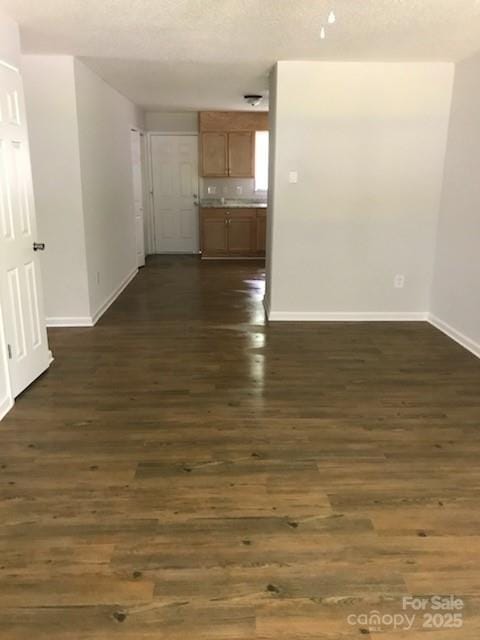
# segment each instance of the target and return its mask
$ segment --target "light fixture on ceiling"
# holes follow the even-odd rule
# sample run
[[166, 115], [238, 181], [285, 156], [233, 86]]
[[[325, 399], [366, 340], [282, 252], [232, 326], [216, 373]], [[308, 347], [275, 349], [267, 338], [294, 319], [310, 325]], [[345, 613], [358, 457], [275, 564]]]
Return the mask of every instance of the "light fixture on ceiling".
[[250, 106], [255, 107], [259, 105], [263, 99], [263, 96], [259, 94], [247, 94], [243, 96], [245, 100]]
[[322, 26], [320, 32], [320, 39], [325, 40], [326, 38], [326, 31], [324, 26]]
[[336, 20], [336, 16], [334, 11], [332, 10], [331, 10], [328, 16], [328, 24], [331, 25], [335, 24]]

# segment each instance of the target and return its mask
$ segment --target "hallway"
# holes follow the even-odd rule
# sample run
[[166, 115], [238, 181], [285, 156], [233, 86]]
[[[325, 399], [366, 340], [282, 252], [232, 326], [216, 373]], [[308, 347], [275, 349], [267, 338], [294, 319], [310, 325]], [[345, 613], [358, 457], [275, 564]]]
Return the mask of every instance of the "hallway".
[[[480, 362], [427, 323], [265, 323], [263, 308], [264, 270], [258, 262], [202, 262], [194, 257], [154, 256], [94, 329], [50, 329], [49, 338], [55, 359], [51, 369], [25, 392], [0, 427], [0, 638], [7, 640], [214, 640], [343, 640], [369, 634], [364, 624], [351, 624], [347, 618], [376, 610], [384, 614], [402, 613], [402, 597], [407, 594], [455, 595], [464, 599], [464, 629], [432, 631], [428, 639], [478, 639], [480, 631], [478, 555], [480, 551]], [[413, 632], [370, 634], [383, 640], [426, 638], [419, 616]]]

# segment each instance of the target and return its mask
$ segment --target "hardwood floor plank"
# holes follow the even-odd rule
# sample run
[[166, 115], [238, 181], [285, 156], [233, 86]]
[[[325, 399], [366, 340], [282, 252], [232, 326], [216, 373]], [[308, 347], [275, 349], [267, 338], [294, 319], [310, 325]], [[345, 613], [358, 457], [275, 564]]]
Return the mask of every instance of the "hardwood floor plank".
[[[25, 392], [0, 427], [0, 638], [11, 640], [283, 640], [351, 640], [362, 636], [390, 640], [478, 640], [480, 629], [480, 469], [480, 361], [425, 323], [266, 323], [262, 304], [264, 268], [257, 262], [211, 263], [186, 256], [155, 256], [94, 328], [53, 329], [49, 332], [55, 360], [50, 370]], [[466, 602], [462, 629], [424, 629], [418, 617], [409, 632], [349, 623], [347, 618], [375, 611], [388, 616], [401, 612], [403, 596], [455, 594]]]

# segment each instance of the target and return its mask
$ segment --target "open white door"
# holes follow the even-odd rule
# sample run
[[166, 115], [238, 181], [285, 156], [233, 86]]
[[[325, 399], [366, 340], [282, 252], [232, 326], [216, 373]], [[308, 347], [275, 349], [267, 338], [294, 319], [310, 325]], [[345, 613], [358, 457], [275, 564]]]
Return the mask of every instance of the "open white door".
[[41, 284], [38, 250], [34, 250], [34, 243], [37, 239], [30, 160], [22, 81], [19, 72], [0, 61], [0, 288], [8, 353], [8, 364], [12, 395], [16, 397], [49, 366], [51, 355], [48, 348]]
[[139, 131], [132, 129], [131, 134], [132, 166], [134, 206], [135, 229], [136, 237], [137, 267], [145, 266], [145, 245], [144, 222], [144, 204], [143, 197], [144, 193], [143, 186], [142, 161], [142, 150], [141, 135]]

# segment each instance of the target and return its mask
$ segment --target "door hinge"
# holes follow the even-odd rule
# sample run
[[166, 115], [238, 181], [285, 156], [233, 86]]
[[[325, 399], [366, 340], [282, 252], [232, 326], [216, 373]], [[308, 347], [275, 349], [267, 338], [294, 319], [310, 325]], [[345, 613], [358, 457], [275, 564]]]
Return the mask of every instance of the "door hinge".
[[10, 359], [11, 361], [12, 357], [12, 348], [10, 344], [7, 345], [8, 359]]

